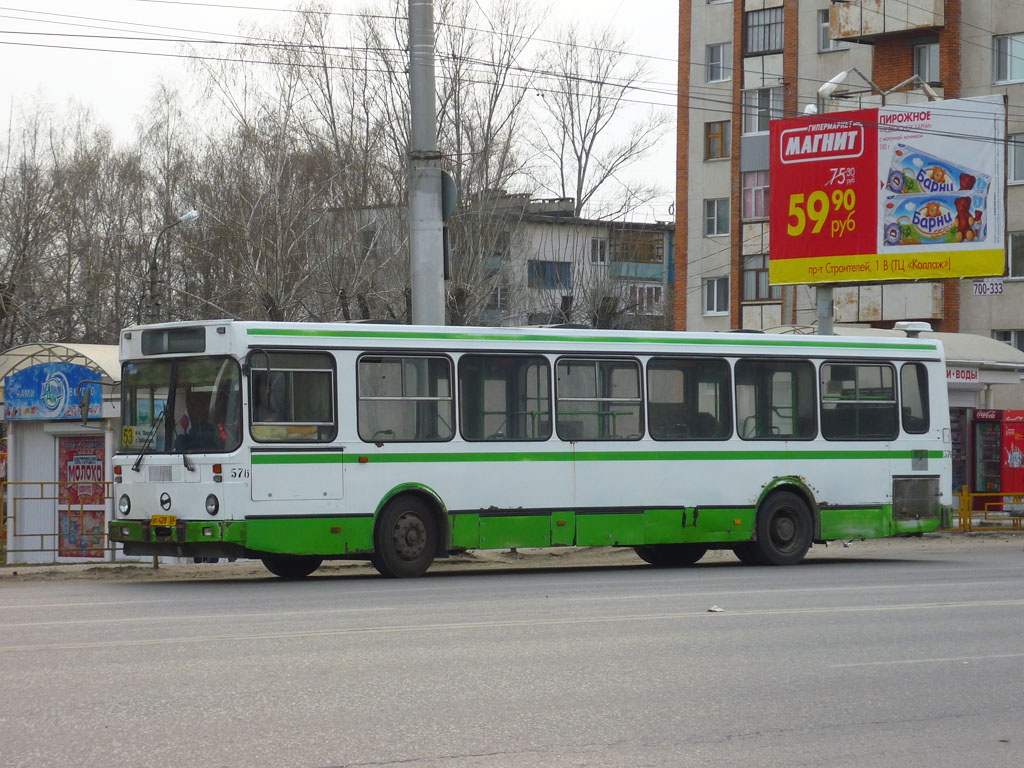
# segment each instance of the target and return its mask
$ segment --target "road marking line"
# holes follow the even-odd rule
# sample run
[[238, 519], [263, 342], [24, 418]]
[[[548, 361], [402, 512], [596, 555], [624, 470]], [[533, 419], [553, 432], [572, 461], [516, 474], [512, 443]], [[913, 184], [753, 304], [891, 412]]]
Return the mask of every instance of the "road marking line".
[[667, 621], [685, 619], [813, 614], [840, 613], [855, 613], [1012, 606], [1024, 605], [1024, 600], [995, 600], [985, 601], [922, 603], [882, 606], [823, 607], [819, 608], [743, 610], [709, 613], [705, 610], [688, 612], [571, 618], [534, 619], [474, 622], [456, 622], [445, 624], [400, 625], [385, 627], [351, 627], [290, 632], [144, 639], [95, 642], [31, 644], [0, 647], [0, 652], [55, 650], [72, 650], [176, 644], [191, 644], [224, 641], [231, 642], [331, 636], [408, 633], [413, 632], [449, 632], [455, 630], [482, 630], [521, 627], [564, 626], [645, 621]]
[[954, 662], [964, 662], [1016, 658], [1024, 658], [1024, 653], [1014, 653], [1010, 654], [997, 654], [974, 656], [942, 657], [879, 661], [852, 663], [830, 665], [830, 669], [837, 669], [861, 667], [916, 664]]

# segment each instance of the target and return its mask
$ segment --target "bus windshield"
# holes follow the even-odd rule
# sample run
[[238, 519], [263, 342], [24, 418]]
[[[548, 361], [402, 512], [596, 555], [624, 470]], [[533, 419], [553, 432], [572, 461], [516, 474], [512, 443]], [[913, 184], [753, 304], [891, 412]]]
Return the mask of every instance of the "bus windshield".
[[179, 360], [144, 360], [124, 363], [122, 374], [122, 428], [121, 451], [129, 453], [200, 453], [233, 451], [239, 447], [242, 433], [241, 384], [240, 368], [236, 360], [226, 357], [196, 357]]

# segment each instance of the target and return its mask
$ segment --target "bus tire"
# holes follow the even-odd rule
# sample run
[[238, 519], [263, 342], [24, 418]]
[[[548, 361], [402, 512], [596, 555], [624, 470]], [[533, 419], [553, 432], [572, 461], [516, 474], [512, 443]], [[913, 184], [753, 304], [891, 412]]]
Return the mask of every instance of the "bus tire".
[[755, 546], [755, 542], [744, 542], [733, 547], [733, 551], [740, 563], [746, 566], [758, 566], [767, 564], [761, 557]]
[[705, 555], [708, 547], [697, 544], [663, 544], [661, 545], [643, 545], [634, 547], [637, 555], [643, 560], [653, 566], [662, 568], [671, 567], [685, 567], [693, 565]]
[[301, 579], [308, 576], [320, 567], [323, 561], [321, 557], [311, 556], [269, 555], [261, 558], [265, 567], [273, 574], [284, 579]]
[[753, 551], [766, 565], [795, 565], [803, 560], [812, 543], [813, 531], [813, 522], [811, 513], [805, 501], [794, 492], [780, 491], [769, 496], [758, 511], [756, 526], [757, 538], [752, 544]]
[[375, 533], [375, 551], [370, 563], [384, 576], [391, 578], [404, 578], [421, 576], [430, 567], [437, 549], [437, 523], [431, 511], [420, 498], [405, 494], [390, 501], [382, 511]]

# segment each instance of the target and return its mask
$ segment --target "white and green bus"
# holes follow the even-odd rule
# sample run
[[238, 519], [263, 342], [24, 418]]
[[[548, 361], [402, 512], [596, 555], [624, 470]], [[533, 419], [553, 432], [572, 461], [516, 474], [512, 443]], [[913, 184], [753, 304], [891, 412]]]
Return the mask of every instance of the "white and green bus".
[[931, 339], [586, 330], [562, 328], [470, 328], [351, 323], [262, 323], [219, 320], [130, 327], [121, 333], [122, 436], [114, 467], [116, 509], [108, 534], [129, 555], [260, 558], [274, 575], [306, 577], [328, 559], [367, 559], [386, 577], [420, 576], [436, 558], [467, 550], [583, 546], [629, 546], [655, 566], [692, 566], [710, 549], [731, 549], [743, 564], [799, 564], [813, 542], [914, 535], [937, 530], [952, 500], [949, 419], [942, 343]]

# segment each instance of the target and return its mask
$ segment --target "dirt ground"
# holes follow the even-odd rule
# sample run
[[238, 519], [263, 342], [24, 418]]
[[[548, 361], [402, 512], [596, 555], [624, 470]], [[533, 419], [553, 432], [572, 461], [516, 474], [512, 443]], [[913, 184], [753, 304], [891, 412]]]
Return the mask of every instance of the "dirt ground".
[[[0, 584], [27, 581], [88, 580], [143, 581], [274, 578], [258, 560], [228, 562], [223, 560], [217, 563], [163, 563], [155, 570], [150, 562], [127, 562], [47, 565], [12, 565], [0, 567]], [[498, 570], [562, 567], [594, 567], [643, 565], [631, 548], [588, 547], [481, 551], [470, 552], [434, 562], [431, 571]], [[844, 542], [838, 541], [812, 547], [807, 559], [826, 558], [890, 557], [911, 556], [920, 552], [936, 553], [995, 548], [1014, 548], [1024, 552], [1024, 533], [985, 532], [972, 534], [938, 533], [916, 538], [890, 539]], [[313, 576], [364, 575], [377, 573], [368, 563], [355, 561], [327, 561]], [[701, 562], [735, 562], [735, 557], [729, 550], [709, 551]]]

